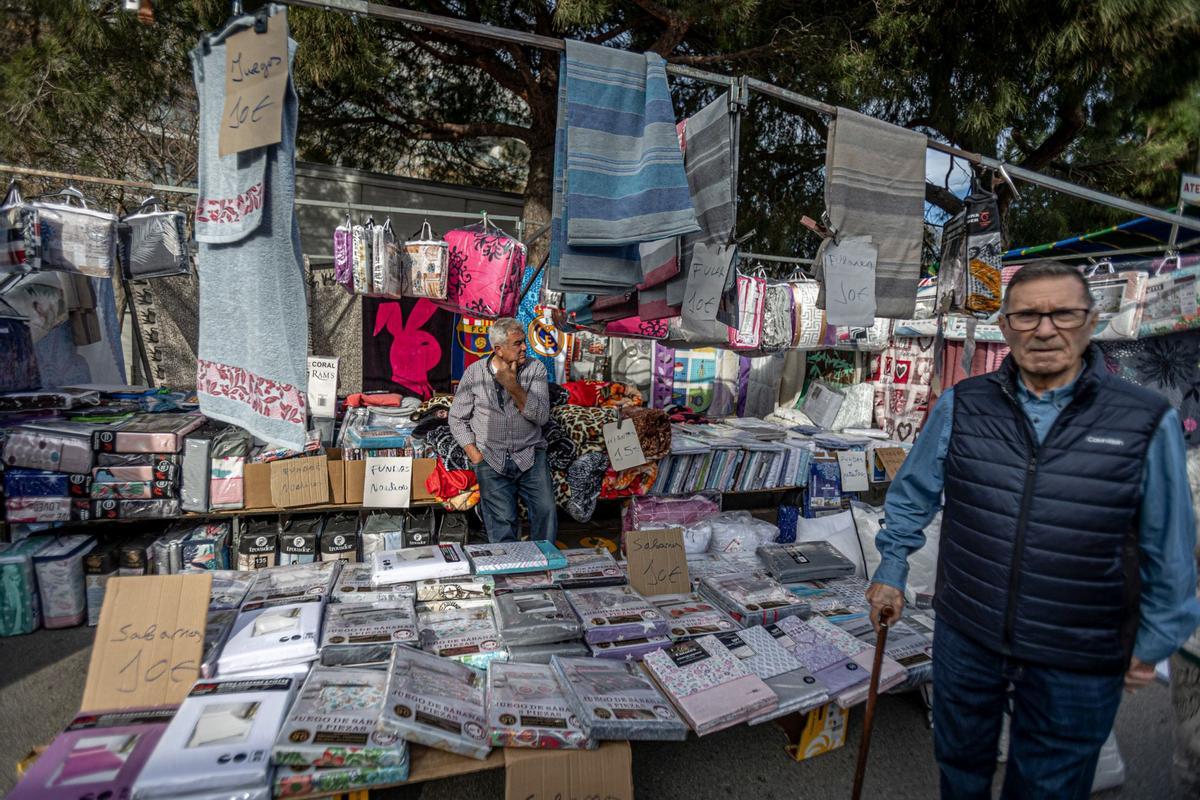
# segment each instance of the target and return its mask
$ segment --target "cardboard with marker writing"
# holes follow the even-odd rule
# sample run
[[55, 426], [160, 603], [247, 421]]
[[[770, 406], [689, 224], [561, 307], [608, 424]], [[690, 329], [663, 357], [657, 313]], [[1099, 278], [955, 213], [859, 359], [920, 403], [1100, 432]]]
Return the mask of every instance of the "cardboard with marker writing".
[[112, 710], [180, 704], [187, 695], [199, 674], [211, 586], [211, 575], [199, 573], [164, 576], [115, 577], [108, 580], [80, 711]]
[[329, 503], [330, 493], [328, 461], [327, 455], [323, 455], [282, 460], [271, 463], [271, 495], [274, 507], [285, 508]]
[[278, 143], [282, 137], [282, 114], [289, 75], [287, 24], [286, 14], [276, 14], [267, 21], [267, 31], [259, 33], [252, 26], [239, 31], [225, 39], [225, 101], [219, 131], [219, 154], [223, 156]]
[[687, 593], [692, 590], [681, 528], [670, 529], [631, 531], [625, 533], [625, 543], [630, 585], [644, 596]]

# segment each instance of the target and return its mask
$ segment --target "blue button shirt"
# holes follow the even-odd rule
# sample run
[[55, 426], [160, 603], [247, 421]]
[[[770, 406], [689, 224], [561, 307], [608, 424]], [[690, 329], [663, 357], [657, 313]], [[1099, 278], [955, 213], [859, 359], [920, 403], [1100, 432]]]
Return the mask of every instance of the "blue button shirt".
[[[1187, 474], [1185, 445], [1178, 415], [1173, 408], [1165, 414], [1148, 448], [1142, 491], [1143, 501], [1140, 513], [1141, 581], [1141, 617], [1133, 654], [1144, 663], [1155, 663], [1172, 655], [1200, 624], [1200, 600], [1196, 595], [1196, 529]], [[875, 540], [882, 559], [872, 580], [903, 590], [908, 577], [908, 556], [926, 543], [925, 529], [942, 505], [944, 469], [953, 420], [953, 392], [951, 388], [935, 404], [920, 435], [891, 486], [885, 504], [885, 526]], [[1018, 381], [1018, 398], [1041, 443], [1073, 396], [1074, 384], [1047, 391], [1039, 398]]]

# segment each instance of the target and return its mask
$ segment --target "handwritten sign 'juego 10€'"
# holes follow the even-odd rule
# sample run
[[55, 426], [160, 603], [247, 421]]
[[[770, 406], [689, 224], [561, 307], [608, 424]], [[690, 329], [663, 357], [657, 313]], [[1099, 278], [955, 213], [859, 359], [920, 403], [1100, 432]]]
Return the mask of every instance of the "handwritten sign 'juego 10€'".
[[267, 32], [259, 33], [251, 26], [228, 37], [225, 42], [225, 99], [219, 132], [219, 155], [224, 156], [281, 142], [282, 132], [282, 114], [289, 73], [287, 23], [286, 14], [275, 14], [267, 20]]
[[692, 591], [688, 570], [682, 532], [679, 528], [657, 530], [628, 531], [625, 535], [630, 585], [644, 595], [656, 595], [686, 593]]

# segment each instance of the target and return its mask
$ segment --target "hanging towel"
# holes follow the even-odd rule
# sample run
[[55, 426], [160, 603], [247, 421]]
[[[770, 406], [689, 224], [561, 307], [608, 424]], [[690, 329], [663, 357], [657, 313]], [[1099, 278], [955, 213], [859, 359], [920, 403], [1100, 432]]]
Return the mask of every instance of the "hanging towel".
[[560, 267], [551, 273], [553, 290], [630, 289], [643, 281], [638, 244], [694, 232], [698, 227], [679, 146], [663, 58], [654, 53], [638, 54], [569, 40], [562, 60], [556, 140], [551, 264]]
[[[299, 104], [290, 77], [285, 95], [281, 143], [221, 158], [218, 142], [225, 90], [225, 43], [213, 40], [207, 54], [203, 45], [192, 51], [194, 77], [200, 102], [199, 175], [202, 198], [209, 198], [197, 211], [198, 267], [200, 306], [197, 388], [202, 413], [211, 418], [235, 424], [274, 445], [303, 451], [306, 440], [306, 358], [308, 350], [308, 318], [299, 228], [295, 218], [295, 139]], [[210, 198], [230, 196], [213, 193], [231, 191], [248, 185], [260, 187], [250, 214], [208, 214]], [[273, 6], [268, 25], [287, 25], [286, 10]], [[233, 23], [231, 32], [254, 25], [254, 15], [244, 15]], [[289, 62], [295, 56], [296, 42], [288, 37]], [[202, 235], [199, 220], [202, 213], [209, 219]]]
[[[839, 237], [868, 235], [878, 251], [875, 289], [877, 318], [909, 318], [913, 315], [921, 264], [925, 189], [926, 137], [921, 134], [839, 107], [837, 117], [830, 127], [827, 149], [825, 199], [830, 222]], [[823, 281], [821, 253], [816, 259], [818, 278]], [[825, 308], [823, 282], [819, 307]]]

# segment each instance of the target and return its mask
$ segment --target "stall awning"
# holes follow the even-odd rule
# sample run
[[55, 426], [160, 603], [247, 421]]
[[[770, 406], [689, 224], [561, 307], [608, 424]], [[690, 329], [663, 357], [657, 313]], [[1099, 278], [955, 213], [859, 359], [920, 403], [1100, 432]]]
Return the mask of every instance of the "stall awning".
[[[1037, 258], [1050, 258], [1066, 261], [1106, 258], [1118, 260], [1165, 252], [1171, 239], [1172, 225], [1143, 216], [1106, 228], [1044, 244], [1014, 248], [1005, 252], [1002, 258], [1005, 263], [1015, 263]], [[1200, 234], [1181, 228], [1177, 231], [1175, 249], [1181, 253], [1200, 252]], [[1189, 208], [1184, 212], [1187, 216], [1200, 217], [1200, 208]]]

